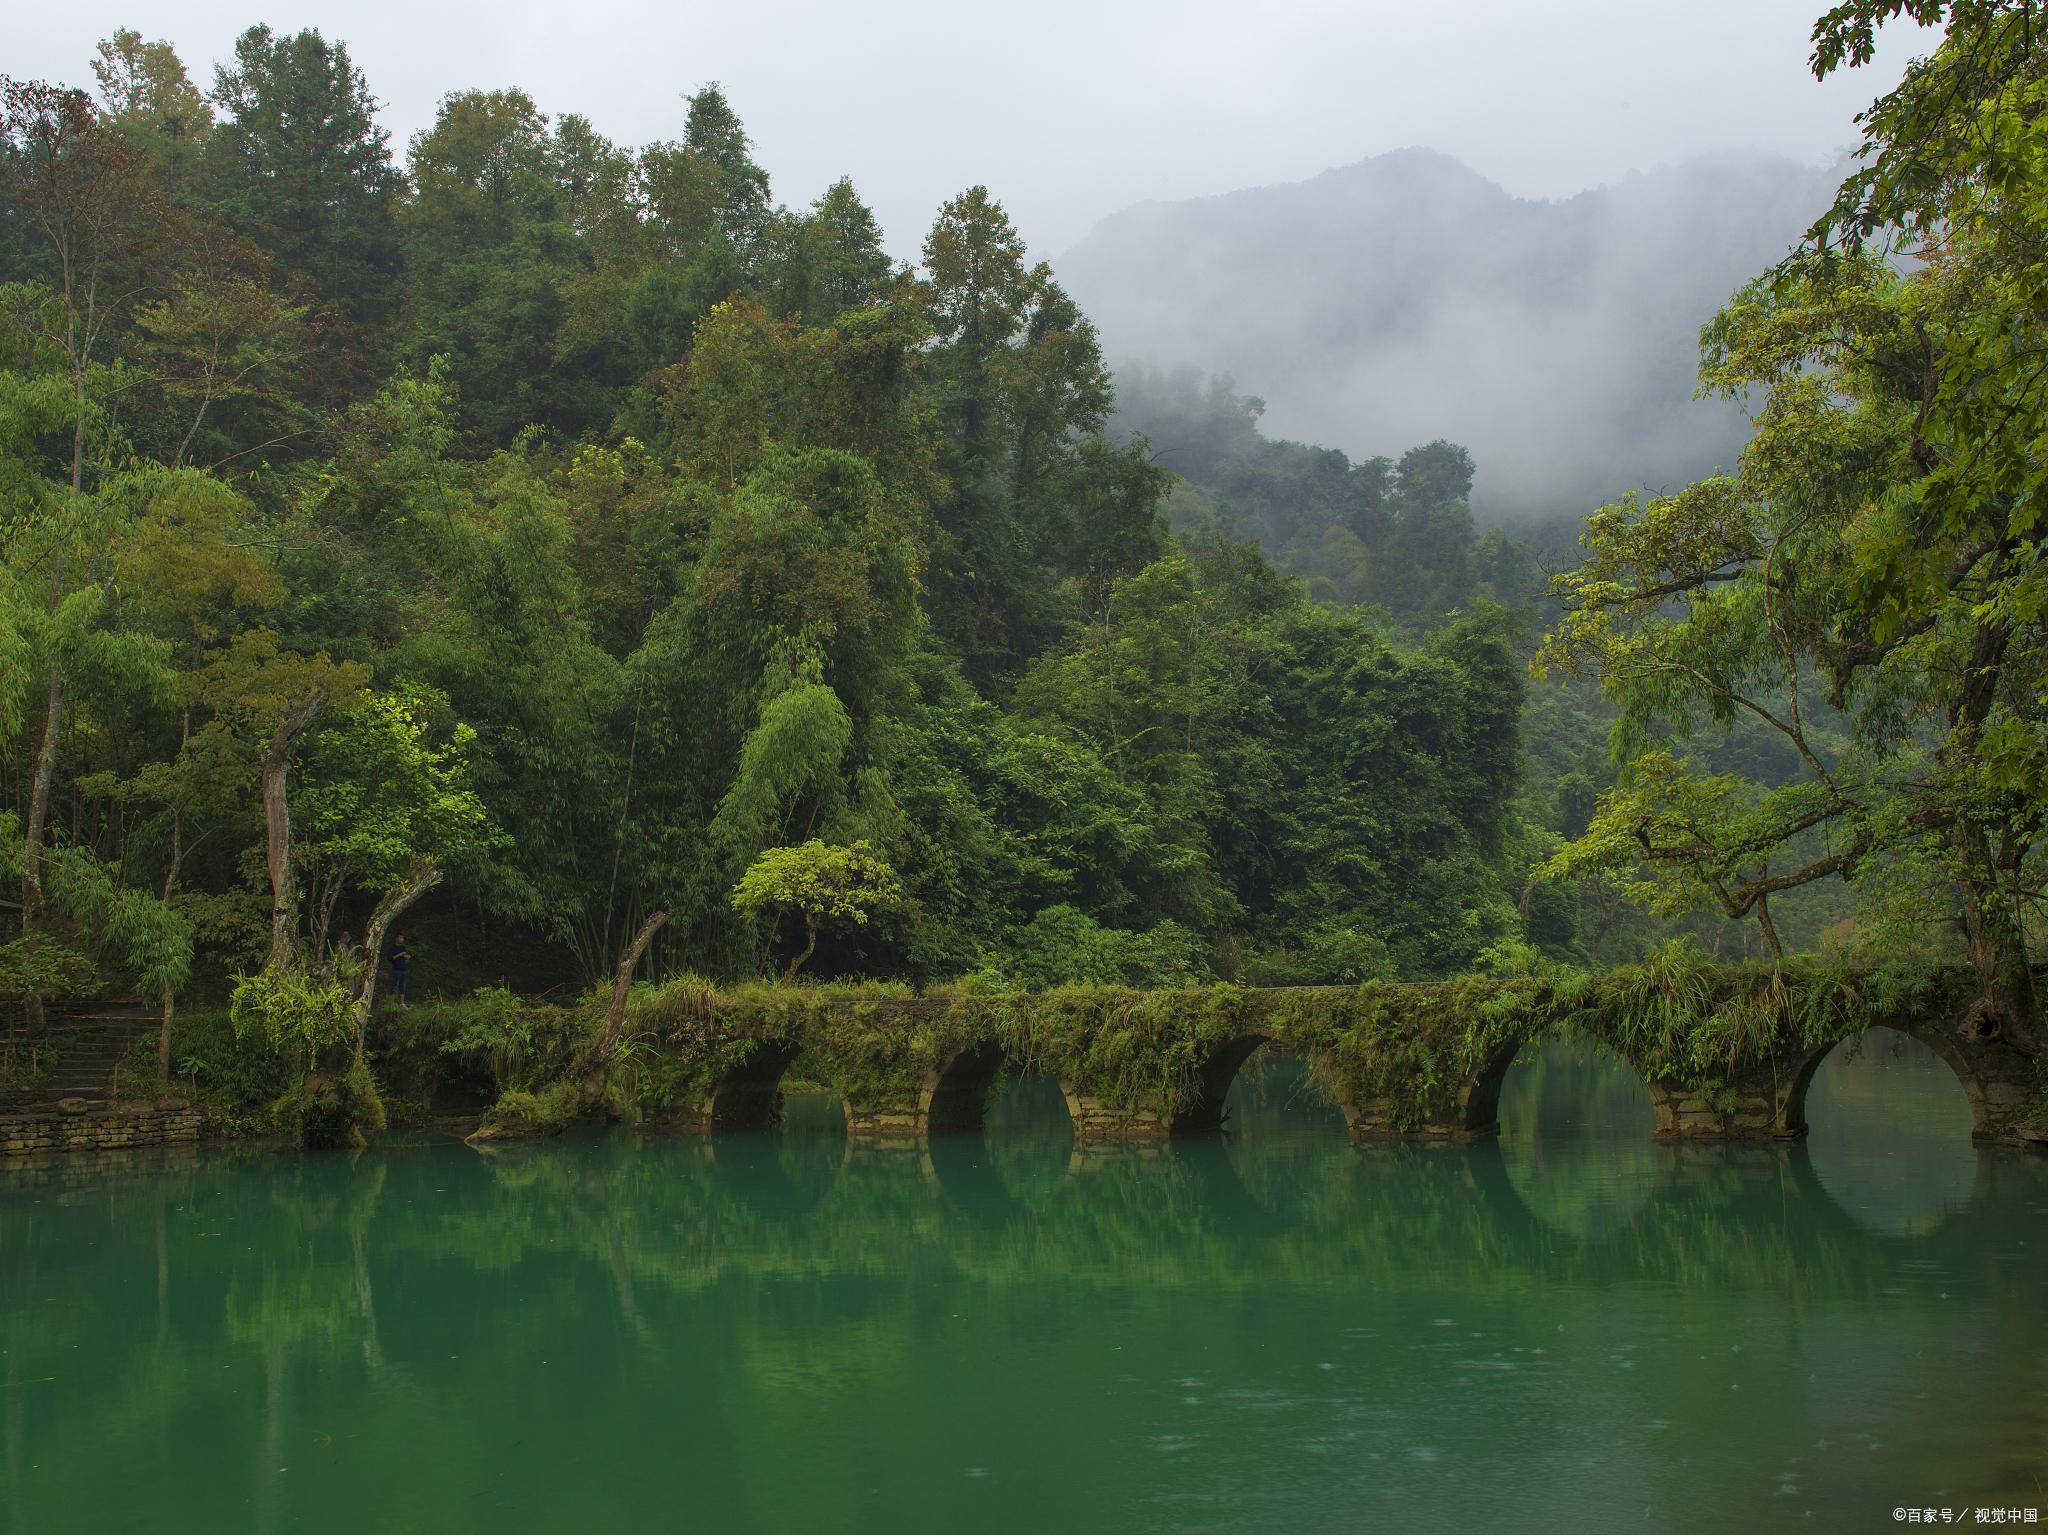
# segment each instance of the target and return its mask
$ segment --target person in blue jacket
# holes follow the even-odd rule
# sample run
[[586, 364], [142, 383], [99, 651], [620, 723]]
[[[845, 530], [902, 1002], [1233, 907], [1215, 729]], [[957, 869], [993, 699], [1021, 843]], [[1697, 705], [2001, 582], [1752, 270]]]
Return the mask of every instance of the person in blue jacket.
[[403, 933], [393, 933], [387, 953], [391, 976], [390, 993], [392, 1000], [401, 1007], [407, 1005], [407, 973], [410, 956]]

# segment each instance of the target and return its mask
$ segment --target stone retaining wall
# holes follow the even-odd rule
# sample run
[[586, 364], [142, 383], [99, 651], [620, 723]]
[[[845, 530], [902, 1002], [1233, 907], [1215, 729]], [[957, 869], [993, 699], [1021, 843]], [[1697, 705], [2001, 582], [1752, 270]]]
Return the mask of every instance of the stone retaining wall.
[[206, 1132], [207, 1116], [199, 1109], [188, 1106], [111, 1106], [78, 1112], [55, 1109], [0, 1116], [0, 1159], [53, 1153], [111, 1150], [197, 1142]]

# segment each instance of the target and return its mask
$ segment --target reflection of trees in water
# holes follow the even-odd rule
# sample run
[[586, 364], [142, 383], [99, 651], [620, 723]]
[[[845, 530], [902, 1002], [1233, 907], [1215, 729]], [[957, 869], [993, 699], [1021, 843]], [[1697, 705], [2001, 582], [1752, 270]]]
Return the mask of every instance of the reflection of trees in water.
[[1073, 1146], [1072, 1122], [1058, 1082], [1051, 1077], [1006, 1075], [999, 1078], [988, 1104], [984, 1131], [979, 1140], [989, 1169], [1002, 1186], [1027, 1208], [1038, 1209], [1058, 1199], [1065, 1183]]
[[1927, 1045], [1897, 1030], [1878, 1027], [1835, 1048], [1819, 1065], [1806, 1095], [1808, 1138], [1815, 1172], [1832, 1197], [1858, 1221], [1880, 1232], [1903, 1235], [1928, 1232], [1969, 1201], [1979, 1161], [1969, 1145], [1972, 1117], [1967, 1098], [1953, 1072]]
[[1647, 1090], [1636, 1073], [1611, 1050], [1595, 1041], [1560, 1038], [1522, 1047], [1503, 1082], [1499, 1108], [1503, 1139], [1537, 1145], [1639, 1143], [1647, 1139], [1656, 1122]]
[[[1519, 1180], [1517, 1142], [1472, 1148], [1351, 1147], [1247, 1110], [1237, 1134], [1184, 1149], [1069, 1159], [1042, 1104], [1046, 1135], [1024, 1160], [997, 1167], [997, 1150], [1031, 1138], [964, 1138], [933, 1154], [851, 1155], [828, 1137], [587, 1137], [479, 1157], [459, 1150], [245, 1162], [196, 1162], [119, 1179], [79, 1178], [80, 1203], [0, 1201], [0, 1313], [10, 1382], [77, 1373], [76, 1340], [89, 1335], [106, 1362], [92, 1391], [64, 1398], [62, 1445], [10, 1411], [10, 1454], [68, 1457], [79, 1471], [175, 1413], [211, 1455], [157, 1495], [243, 1525], [254, 1486], [219, 1486], [223, 1464], [291, 1464], [318, 1433], [380, 1433], [378, 1414], [432, 1422], [456, 1459], [516, 1440], [589, 1443], [587, 1387], [595, 1359], [660, 1396], [696, 1449], [756, 1438], [765, 1421], [808, 1433], [856, 1397], [876, 1425], [915, 1434], [926, 1405], [990, 1339], [1055, 1337], [1105, 1306], [1162, 1327], [1227, 1295], [1295, 1291], [1544, 1304], [1646, 1284], [1689, 1293], [1782, 1295], [1792, 1317], [1822, 1300], [1878, 1303], [1895, 1291], [1903, 1253], [1970, 1291], [2038, 1303], [2039, 1276], [2011, 1256], [2016, 1215], [2048, 1200], [2048, 1167], [2018, 1158], [1987, 1159], [1976, 1198], [1907, 1249], [1837, 1211], [1801, 1149], [1635, 1146], [1649, 1175], [1642, 1199], [1586, 1233], [1554, 1214], [1569, 1165], [1546, 1149], [1540, 1189]], [[507, 1350], [548, 1359], [565, 1384], [558, 1401], [501, 1401]], [[48, 1251], [90, 1243], [92, 1262], [63, 1266], [64, 1326], [50, 1328]], [[460, 1487], [422, 1494], [421, 1521], [466, 1522]], [[161, 1257], [172, 1304], [162, 1306], [146, 1281]], [[715, 1375], [728, 1395], [702, 1403], [692, 1393]]]
[[1295, 1136], [1305, 1132], [1347, 1132], [1343, 1113], [1318, 1084], [1303, 1057], [1278, 1051], [1269, 1046], [1254, 1054], [1236, 1076], [1226, 1101], [1228, 1127], [1241, 1137]]
[[[1274, 1219], [1291, 1224], [1309, 1216], [1306, 1204], [1333, 1162], [1333, 1149], [1347, 1146], [1348, 1130], [1343, 1114], [1329, 1098], [1302, 1057], [1265, 1048], [1254, 1055], [1239, 1072], [1226, 1101], [1225, 1133], [1212, 1152], [1229, 1163], [1244, 1196]], [[1202, 1143], [1192, 1143], [1180, 1149], [1187, 1156], [1201, 1155]]]
[[1499, 1111], [1502, 1143], [1510, 1177], [1524, 1202], [1545, 1225], [1583, 1240], [1604, 1240], [1629, 1226], [1651, 1199], [1659, 1168], [1658, 1149], [1650, 1139], [1655, 1120], [1648, 1093], [1637, 1074], [1613, 1052], [1594, 1042], [1559, 1039], [1523, 1047], [1502, 1083]]

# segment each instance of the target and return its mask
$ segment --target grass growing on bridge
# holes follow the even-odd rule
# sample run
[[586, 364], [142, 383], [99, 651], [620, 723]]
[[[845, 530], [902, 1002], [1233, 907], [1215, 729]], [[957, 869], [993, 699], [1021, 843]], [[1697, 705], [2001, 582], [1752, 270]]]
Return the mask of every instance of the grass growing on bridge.
[[[1783, 969], [1721, 965], [1691, 946], [1673, 944], [1645, 963], [1598, 973], [1558, 968], [1436, 982], [1261, 990], [1225, 984], [1164, 990], [1077, 986], [1030, 994], [916, 993], [901, 985], [751, 984], [718, 988], [693, 977], [635, 989], [609, 1101], [625, 1117], [688, 1119], [732, 1073], [792, 1059], [794, 1073], [825, 1082], [857, 1112], [911, 1106], [936, 1068], [965, 1048], [997, 1045], [1010, 1071], [1046, 1075], [1120, 1113], [1174, 1116], [1208, 1089], [1203, 1067], [1223, 1045], [1257, 1035], [1303, 1054], [1325, 1092], [1340, 1105], [1376, 1104], [1396, 1129], [1451, 1122], [1469, 1082], [1528, 1043], [1566, 1032], [1610, 1047], [1651, 1084], [1668, 1083], [1708, 1095], [1754, 1071], [1887, 1022], [1946, 1016], [1966, 988], [1960, 974], [1926, 969], [1860, 970], [1828, 957], [1796, 958]], [[403, 1118], [455, 1100], [553, 1128], [577, 1106], [567, 1075], [604, 1011], [596, 996], [563, 1006], [492, 990], [380, 1014], [372, 1069]], [[286, 1080], [195, 1012], [173, 1048], [180, 1076], [199, 1084], [241, 1131], [256, 1131]]]

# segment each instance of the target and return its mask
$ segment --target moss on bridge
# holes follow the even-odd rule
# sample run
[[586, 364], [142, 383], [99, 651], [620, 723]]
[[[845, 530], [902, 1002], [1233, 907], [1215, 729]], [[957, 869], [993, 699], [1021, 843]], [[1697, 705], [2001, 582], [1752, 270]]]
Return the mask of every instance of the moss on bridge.
[[[1657, 1112], [1659, 1136], [1674, 1139], [1786, 1139], [1802, 1134], [1805, 1085], [1828, 1050], [1876, 1025], [1897, 1027], [1927, 1042], [1962, 1080], [1980, 1139], [2032, 1144], [2048, 1138], [2042, 1056], [2031, 1042], [1970, 1040], [1961, 1028], [1972, 986], [1963, 970], [1857, 970], [1826, 958], [1797, 958], [1784, 969], [1721, 965], [1677, 945], [1648, 962], [1598, 973], [1561, 969], [1423, 983], [1372, 982], [1356, 987], [1252, 989], [1226, 985], [1170, 990], [1083, 987], [1023, 995], [925, 992], [889, 985], [749, 985], [719, 988], [688, 980], [636, 988], [604, 1103], [648, 1125], [710, 1129], [772, 1120], [785, 1078], [824, 1084], [843, 1097], [852, 1133], [902, 1137], [977, 1124], [990, 1089], [1006, 1074], [1057, 1078], [1081, 1139], [1148, 1139], [1215, 1128], [1239, 1065], [1262, 1046], [1298, 1053], [1359, 1137], [1476, 1138], [1494, 1131], [1501, 1080], [1521, 1047], [1560, 1035], [1603, 1044], [1642, 1076]], [[400, 1118], [494, 1115], [544, 1132], [586, 1110], [591, 1099], [572, 1075], [602, 1017], [602, 1003], [538, 1004], [497, 991], [381, 1015], [371, 1065]], [[180, 1019], [179, 1071], [229, 1132], [261, 1131], [263, 1105], [288, 1085], [228, 1032], [198, 1013]]]
[[1501, 1077], [1523, 1045], [1563, 1034], [1604, 1044], [1641, 1074], [1659, 1105], [1660, 1131], [1676, 1137], [1774, 1138], [1800, 1133], [1804, 1081], [1827, 1050], [1875, 1025], [1895, 1026], [1930, 1040], [1963, 1080], [1988, 1138], [2029, 1138], [2016, 1128], [2040, 1111], [2039, 1071], [2030, 1055], [2008, 1044], [1966, 1048], [1952, 1029], [1969, 991], [1963, 972], [1855, 970], [1825, 959], [1799, 959], [1783, 969], [1721, 965], [1677, 946], [1647, 963], [1597, 974], [1565, 970], [1428, 983], [1373, 982], [1354, 988], [1249, 989], [1226, 985], [1149, 991], [1091, 986], [1009, 996], [910, 993], [900, 988], [760, 985], [722, 990], [686, 983], [644, 990], [633, 1001], [632, 1097], [652, 1120], [715, 1122], [720, 1088], [752, 1073], [769, 1090], [789, 1066], [841, 1093], [852, 1123], [919, 1124], [957, 1063], [1000, 1060], [1007, 1071], [1058, 1078], [1083, 1133], [1152, 1136], [1214, 1126], [1238, 1064], [1262, 1043], [1299, 1053], [1359, 1134], [1480, 1136], [1492, 1130]]

